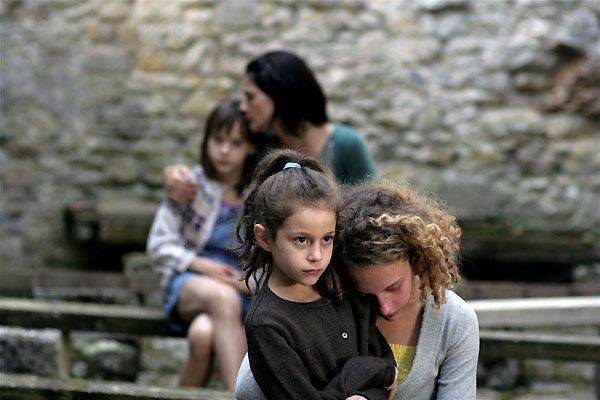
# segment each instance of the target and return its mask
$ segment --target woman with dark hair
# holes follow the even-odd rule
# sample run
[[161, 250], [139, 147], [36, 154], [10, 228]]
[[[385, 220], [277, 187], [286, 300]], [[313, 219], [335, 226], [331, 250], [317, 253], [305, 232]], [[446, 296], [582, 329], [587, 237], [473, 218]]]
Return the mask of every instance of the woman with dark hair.
[[[326, 107], [327, 98], [312, 72], [304, 61], [294, 54], [284, 51], [273, 51], [256, 58], [247, 65], [243, 82], [245, 94], [245, 100], [242, 104], [242, 110], [247, 113], [253, 110], [249, 107], [260, 102], [253, 102], [256, 89], [262, 91], [274, 105], [268, 122], [258, 120], [256, 124], [250, 124], [252, 130], [258, 132], [276, 128], [277, 133], [300, 138], [310, 130], [310, 126], [319, 127], [329, 122]], [[276, 127], [271, 124], [278, 118], [280, 125]], [[247, 115], [249, 121], [255, 120], [253, 115]]]
[[[252, 132], [264, 135], [264, 141], [259, 142], [258, 151], [259, 158], [274, 148], [290, 148], [317, 159], [331, 168], [339, 182], [345, 184], [354, 184], [373, 178], [376, 174], [376, 169], [365, 140], [358, 132], [347, 126], [330, 122], [327, 113], [327, 99], [313, 72], [303, 59], [290, 52], [281, 50], [266, 53], [248, 62], [243, 80], [244, 98], [241, 104], [241, 109], [245, 114]], [[187, 202], [195, 191], [195, 186], [189, 178], [189, 169], [182, 165], [172, 165], [165, 168], [163, 172], [165, 184], [169, 197], [178, 202]]]
[[309, 156], [315, 157], [332, 168], [339, 182], [353, 184], [375, 176], [375, 166], [364, 140], [357, 132], [350, 127], [330, 122], [326, 110], [327, 99], [313, 73], [303, 60], [292, 53], [284, 51], [274, 51], [265, 54], [251, 61], [247, 66], [243, 82], [245, 96], [241, 106], [253, 132], [266, 132], [266, 145], [263, 149], [263, 154], [273, 148], [281, 147], [294, 149]]

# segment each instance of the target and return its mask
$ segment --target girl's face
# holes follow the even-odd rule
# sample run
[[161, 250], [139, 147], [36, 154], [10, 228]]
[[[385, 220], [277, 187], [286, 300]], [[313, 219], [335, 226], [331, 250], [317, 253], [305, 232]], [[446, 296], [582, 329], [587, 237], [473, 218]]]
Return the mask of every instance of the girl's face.
[[208, 139], [207, 148], [208, 155], [214, 167], [218, 177], [223, 180], [228, 180], [231, 178], [238, 178], [243, 170], [244, 164], [247, 157], [255, 152], [255, 146], [242, 135], [240, 127], [240, 122], [238, 121], [228, 130], [224, 129], [220, 131], [212, 132]]
[[336, 218], [335, 212], [329, 208], [298, 207], [284, 222], [278, 229], [274, 238], [270, 237], [262, 225], [255, 225], [255, 233], [258, 242], [264, 250], [269, 251], [273, 258], [273, 269], [268, 285], [276, 284], [279, 289], [284, 288], [285, 292], [292, 297], [296, 293], [305, 293], [305, 287], [314, 285], [328, 266], [332, 255]]
[[419, 288], [415, 289], [415, 279], [412, 269], [408, 260], [401, 259], [387, 264], [373, 265], [360, 268], [353, 267], [348, 269], [348, 274], [355, 289], [360, 293], [374, 296], [377, 299], [379, 307], [379, 314], [385, 319], [389, 321], [396, 319], [414, 300]]
[[244, 96], [239, 108], [245, 114], [252, 132], [263, 132], [268, 131], [271, 127], [272, 120], [275, 106], [273, 100], [255, 84], [251, 78], [247, 74], [243, 78], [243, 84]]

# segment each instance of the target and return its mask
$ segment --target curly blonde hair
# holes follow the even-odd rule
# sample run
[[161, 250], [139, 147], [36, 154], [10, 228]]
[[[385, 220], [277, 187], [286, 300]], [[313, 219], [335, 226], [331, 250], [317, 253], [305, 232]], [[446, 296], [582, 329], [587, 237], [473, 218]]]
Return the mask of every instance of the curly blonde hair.
[[432, 197], [421, 196], [406, 185], [400, 185], [387, 181], [366, 183], [346, 191], [337, 223], [336, 246], [337, 257], [341, 260], [343, 268], [367, 268], [371, 266], [386, 264], [399, 260], [408, 260], [414, 273], [420, 280], [421, 297], [424, 301], [430, 292], [434, 299], [433, 308], [438, 309], [446, 300], [445, 291], [453, 289], [459, 280], [459, 254], [461, 230], [458, 226], [455, 217], [445, 210], [444, 204]]

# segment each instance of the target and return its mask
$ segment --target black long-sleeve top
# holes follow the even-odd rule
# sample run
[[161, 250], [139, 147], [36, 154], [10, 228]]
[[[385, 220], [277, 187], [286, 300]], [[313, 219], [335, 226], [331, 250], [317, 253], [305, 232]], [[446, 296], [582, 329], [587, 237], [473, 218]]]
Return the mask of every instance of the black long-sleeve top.
[[280, 400], [315, 399], [340, 400], [357, 393], [371, 400], [386, 400], [388, 392], [384, 387], [392, 384], [395, 376], [395, 363], [393, 355], [384, 337], [374, 325], [374, 319], [370, 319], [370, 304], [355, 297], [348, 296], [339, 304], [324, 298], [310, 303], [291, 302], [280, 298], [271, 291], [268, 284], [264, 284], [253, 302], [245, 322], [250, 366], [256, 381], [267, 398]]

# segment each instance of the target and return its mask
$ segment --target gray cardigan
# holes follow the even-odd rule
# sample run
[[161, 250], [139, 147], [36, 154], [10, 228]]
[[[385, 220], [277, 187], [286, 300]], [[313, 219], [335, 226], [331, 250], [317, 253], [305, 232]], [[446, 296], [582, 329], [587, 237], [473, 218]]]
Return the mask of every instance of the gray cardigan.
[[[431, 307], [433, 297], [429, 298], [425, 309], [414, 361], [411, 370], [396, 392], [394, 400], [427, 400], [431, 399], [446, 400], [454, 399], [474, 400], [476, 396], [476, 375], [479, 347], [479, 333], [477, 317], [472, 308], [454, 292], [448, 290], [446, 303], [436, 310]], [[236, 398], [240, 400], [256, 400], [265, 399], [253, 378], [246, 356], [241, 366], [236, 386]]]
[[412, 367], [406, 378], [399, 386], [394, 399], [399, 400], [427, 400], [431, 399], [446, 400], [454, 399], [461, 400], [474, 400], [476, 396], [476, 375], [479, 347], [479, 330], [477, 317], [473, 309], [462, 299], [452, 291], [446, 291], [447, 302], [437, 310], [431, 308], [434, 297], [430, 296], [426, 304], [415, 356]]

